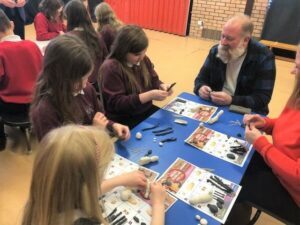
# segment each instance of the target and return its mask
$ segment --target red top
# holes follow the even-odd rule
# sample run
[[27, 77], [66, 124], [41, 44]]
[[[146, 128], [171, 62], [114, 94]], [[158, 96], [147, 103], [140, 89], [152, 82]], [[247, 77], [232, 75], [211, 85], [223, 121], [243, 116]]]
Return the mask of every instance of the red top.
[[42, 62], [42, 56], [40, 51], [37, 45], [33, 42], [27, 40], [25, 41], [6, 41], [0, 42], [0, 97], [3, 102], [11, 103], [26, 104], [31, 102], [33, 90], [39, 73], [41, 68]]
[[40, 12], [40, 13], [37, 14], [34, 19], [34, 24], [36, 32], [36, 40], [38, 41], [42, 41], [49, 40], [54, 38], [60, 34], [60, 31], [66, 32], [66, 28], [63, 22], [52, 22], [48, 20], [44, 14]]
[[264, 131], [269, 134], [272, 134], [273, 144], [268, 141], [266, 137], [263, 136], [257, 139], [254, 144], [254, 148], [261, 154], [267, 164], [271, 167], [273, 172], [279, 179], [282, 184], [287, 190], [290, 194], [299, 207], [300, 205], [300, 125], [299, 121], [300, 115], [300, 110], [286, 107], [281, 114], [277, 119], [272, 119], [266, 118], [266, 124], [264, 128]]

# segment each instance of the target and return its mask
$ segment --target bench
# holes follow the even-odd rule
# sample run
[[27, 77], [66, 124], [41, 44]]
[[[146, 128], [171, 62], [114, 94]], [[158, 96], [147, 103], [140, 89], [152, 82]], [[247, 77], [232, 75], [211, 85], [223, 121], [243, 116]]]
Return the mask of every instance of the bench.
[[[294, 52], [296, 55], [297, 49], [297, 45], [293, 45], [279, 42], [266, 40], [260, 40], [260, 44], [261, 43], [266, 46], [272, 51], [274, 49], [279, 49], [287, 51]], [[291, 58], [280, 56], [276, 56], [276, 58], [288, 61], [294, 62], [294, 57], [293, 59]]]

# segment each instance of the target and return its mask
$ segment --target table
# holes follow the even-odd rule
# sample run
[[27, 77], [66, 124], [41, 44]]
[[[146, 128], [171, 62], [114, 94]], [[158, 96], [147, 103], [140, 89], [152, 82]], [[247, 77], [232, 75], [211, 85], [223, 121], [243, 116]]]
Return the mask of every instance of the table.
[[[174, 123], [175, 115], [171, 112], [161, 109], [160, 109], [133, 129], [131, 130], [132, 137], [128, 142], [116, 142], [116, 150], [118, 154], [132, 161], [137, 163], [140, 157], [149, 149], [153, 151], [152, 155], [157, 155], [160, 157], [159, 162], [146, 165], [146, 167], [158, 172], [162, 175], [165, 170], [179, 157], [201, 168], [210, 168], [214, 169], [214, 173], [238, 184], [241, 180], [249, 163], [254, 151], [252, 150], [243, 167], [238, 166], [222, 160], [197, 149], [186, 143], [184, 141], [199, 125], [199, 121], [194, 120], [186, 117], [181, 118], [189, 122], [186, 126]], [[179, 200], [166, 212], [166, 225], [188, 225], [197, 224], [195, 217], [196, 213], [207, 219], [209, 225], [220, 224], [220, 223], [207, 215], [197, 210], [183, 202]], [[244, 136], [244, 129], [240, 126], [231, 126], [229, 121], [234, 121], [238, 120], [242, 122], [243, 115], [231, 112], [228, 111], [228, 107], [219, 107], [218, 111], [222, 109], [224, 113], [217, 122], [211, 125], [205, 124], [207, 127], [234, 137], [240, 138], [239, 135]], [[137, 140], [135, 137], [136, 132], [142, 131], [140, 129], [156, 125], [154, 124], [160, 123], [160, 127], [172, 126], [174, 129], [174, 133], [168, 136], [177, 137], [177, 141], [164, 144], [164, 147], [159, 147], [158, 142], [153, 142], [153, 135], [147, 135], [147, 132], [143, 132], [143, 136], [141, 140]], [[199, 103], [209, 105], [213, 105], [212, 103], [201, 99], [197, 96], [184, 92], [177, 97], [179, 97]], [[167, 138], [164, 135], [161, 139]], [[161, 138], [157, 137], [157, 141]]]

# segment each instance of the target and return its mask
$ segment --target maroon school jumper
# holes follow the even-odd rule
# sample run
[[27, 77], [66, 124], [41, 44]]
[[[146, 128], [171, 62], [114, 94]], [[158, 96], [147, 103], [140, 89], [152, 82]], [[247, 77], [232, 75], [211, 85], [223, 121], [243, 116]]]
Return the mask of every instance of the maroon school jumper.
[[108, 24], [106, 25], [104, 25], [100, 32], [101, 35], [103, 40], [105, 43], [107, 50], [110, 51], [111, 47], [112, 44], [117, 34], [117, 30], [110, 25]]
[[159, 89], [160, 84], [162, 83], [154, 69], [153, 65], [148, 57], [146, 57], [143, 59], [152, 79], [152, 87], [148, 88], [144, 87], [143, 82], [143, 75], [140, 66], [134, 66], [129, 69], [133, 72], [138, 84], [141, 89], [141, 93], [130, 93], [126, 88], [126, 83], [128, 83], [128, 78], [124, 73], [120, 62], [115, 59], [109, 59], [105, 60], [100, 69], [101, 73], [101, 85], [103, 97], [104, 105], [106, 112], [107, 117], [112, 120], [125, 124], [130, 125], [126, 122], [129, 120], [133, 120], [138, 117], [145, 115], [145, 117], [149, 116], [148, 112], [152, 110], [153, 106], [152, 101], [142, 104], [139, 98], [139, 94], [155, 89]]
[[[33, 107], [31, 113], [31, 118], [34, 130], [37, 136], [39, 141], [50, 131], [61, 126], [65, 125], [62, 116], [58, 114], [58, 113], [49, 100], [51, 98], [51, 94], [50, 96], [45, 98], [41, 99], [37, 106]], [[77, 124], [86, 125], [92, 125], [94, 115], [98, 112], [104, 112], [104, 110], [98, 99], [95, 91], [91, 84], [88, 83], [86, 87], [83, 90], [84, 94], [79, 94], [74, 96], [74, 100], [78, 106], [76, 110], [80, 110], [83, 116], [82, 120], [76, 122]]]
[[[94, 84], [98, 81], [97, 80], [99, 69], [105, 59], [108, 54], [108, 52], [105, 44], [100, 35], [98, 33], [98, 41], [101, 53], [101, 57], [96, 57], [94, 61], [94, 69], [92, 73], [89, 77], [88, 79], [90, 83]], [[73, 30], [69, 32], [69, 33], [74, 35], [80, 38], [81, 38], [81, 32], [85, 32], [84, 31], [78, 30]], [[83, 38], [82, 40], [84, 41]]]

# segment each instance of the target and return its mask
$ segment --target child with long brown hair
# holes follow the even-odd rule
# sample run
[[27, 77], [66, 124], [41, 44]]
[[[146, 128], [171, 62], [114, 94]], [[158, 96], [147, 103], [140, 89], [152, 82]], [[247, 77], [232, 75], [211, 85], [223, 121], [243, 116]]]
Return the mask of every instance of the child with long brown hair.
[[[120, 185], [131, 187], [145, 188], [147, 183], [145, 175], [140, 171], [135, 171], [127, 173], [105, 180], [104, 173], [114, 154], [114, 149], [112, 141], [106, 133], [102, 130], [91, 126], [89, 127], [72, 125], [68, 125], [54, 130], [47, 134], [40, 144], [34, 163], [30, 192], [23, 218], [22, 225], [104, 225], [108, 224], [103, 215], [105, 209], [103, 205], [99, 206], [98, 198], [104, 193]], [[164, 225], [164, 210], [165, 190], [161, 184], [154, 182], [151, 186], [152, 218], [151, 225]]]
[[105, 58], [108, 54], [108, 52], [104, 42], [99, 34], [95, 30], [87, 10], [83, 3], [79, 0], [72, 0], [65, 5], [64, 11], [64, 15], [66, 19], [67, 23], [67, 31], [79, 37], [88, 47], [93, 59], [94, 63], [94, 69], [92, 73], [89, 78], [89, 82], [93, 84], [93, 85], [97, 91], [99, 90], [97, 81], [98, 71]]
[[31, 118], [34, 130], [39, 140], [48, 132], [53, 129], [69, 123], [87, 125], [94, 125], [99, 127], [106, 128], [110, 131], [115, 133], [119, 138], [127, 140], [130, 136], [128, 127], [118, 123], [108, 120], [104, 115], [104, 110], [102, 105], [98, 100], [96, 92], [92, 86], [87, 80], [95, 67], [88, 48], [79, 38], [74, 35], [65, 34], [52, 40], [47, 47], [45, 52], [42, 70], [36, 86], [33, 102], [31, 108]]
[[148, 39], [144, 31], [140, 27], [133, 25], [128, 25], [121, 28], [114, 42], [110, 53], [102, 65], [100, 69], [101, 90], [103, 95], [104, 104], [106, 111], [107, 118], [126, 124], [131, 128], [133, 127], [159, 109], [151, 103], [153, 100], [162, 101], [172, 94], [172, 90], [167, 91], [169, 86], [160, 81], [152, 63], [146, 55], [148, 44]]

